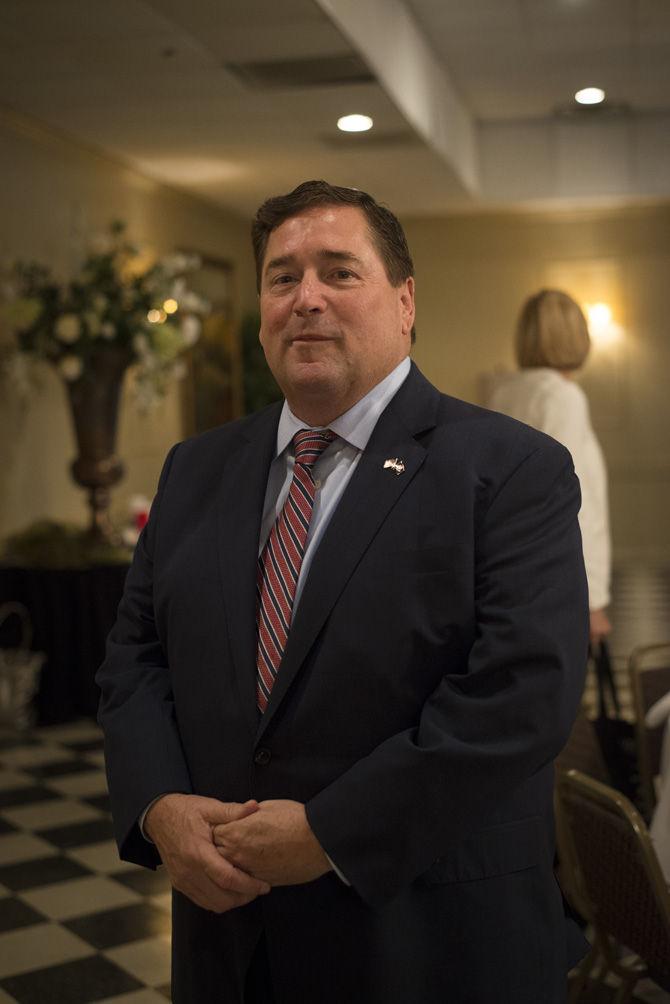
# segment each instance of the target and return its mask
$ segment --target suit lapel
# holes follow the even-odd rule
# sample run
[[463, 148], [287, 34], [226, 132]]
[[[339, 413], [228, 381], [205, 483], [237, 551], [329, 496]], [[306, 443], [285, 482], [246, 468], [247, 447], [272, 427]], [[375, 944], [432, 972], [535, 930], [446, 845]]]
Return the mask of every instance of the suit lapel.
[[[260, 723], [257, 739], [264, 733], [340, 594], [387, 515], [410, 484], [425, 459], [426, 450], [415, 438], [416, 434], [433, 427], [439, 394], [413, 366], [412, 371], [381, 417], [314, 556], [290, 632], [282, 663], [266, 710]], [[402, 460], [405, 469], [399, 474], [384, 466], [386, 459]]]
[[243, 710], [255, 732], [257, 725], [255, 684], [256, 676], [256, 563], [263, 507], [269, 467], [274, 455], [278, 422], [281, 405], [260, 414], [243, 434], [225, 466], [218, 510], [218, 543], [225, 612], [232, 658]]

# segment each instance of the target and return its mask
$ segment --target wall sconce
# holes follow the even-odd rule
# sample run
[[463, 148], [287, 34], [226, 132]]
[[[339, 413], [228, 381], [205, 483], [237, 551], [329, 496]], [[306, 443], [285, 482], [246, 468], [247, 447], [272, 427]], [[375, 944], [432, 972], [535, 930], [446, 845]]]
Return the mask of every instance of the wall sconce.
[[585, 312], [587, 317], [589, 332], [595, 348], [605, 348], [610, 347], [621, 341], [623, 334], [623, 328], [613, 321], [611, 307], [604, 302], [584, 303]]

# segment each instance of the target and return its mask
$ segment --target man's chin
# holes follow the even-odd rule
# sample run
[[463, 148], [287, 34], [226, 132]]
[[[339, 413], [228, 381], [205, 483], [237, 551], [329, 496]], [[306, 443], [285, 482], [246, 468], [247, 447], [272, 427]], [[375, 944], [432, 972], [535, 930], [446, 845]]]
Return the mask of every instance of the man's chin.
[[288, 370], [286, 375], [288, 384], [292, 387], [301, 389], [306, 392], [325, 393], [336, 391], [342, 379], [342, 374], [333, 367], [332, 362], [328, 363], [321, 359], [294, 361], [292, 366]]
[[320, 366], [315, 363], [292, 368], [285, 374], [286, 379], [281, 386], [294, 415], [314, 425], [326, 424], [346, 409], [351, 389], [348, 384], [344, 373], [335, 369], [331, 366]]

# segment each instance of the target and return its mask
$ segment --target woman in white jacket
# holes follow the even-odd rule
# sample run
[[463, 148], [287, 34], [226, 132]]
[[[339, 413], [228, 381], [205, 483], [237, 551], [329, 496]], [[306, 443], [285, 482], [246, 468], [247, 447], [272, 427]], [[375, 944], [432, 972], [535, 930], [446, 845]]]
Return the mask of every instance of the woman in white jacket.
[[516, 354], [520, 370], [501, 381], [492, 394], [488, 407], [509, 415], [548, 434], [566, 446], [571, 453], [582, 491], [582, 504], [579, 516], [589, 593], [591, 640], [596, 643], [612, 629], [605, 609], [610, 602], [610, 543], [606, 469], [602, 453], [591, 424], [587, 399], [583, 391], [572, 379], [589, 353], [590, 341], [586, 321], [580, 307], [567, 294], [556, 290], [543, 290], [526, 300], [519, 317], [516, 335]]

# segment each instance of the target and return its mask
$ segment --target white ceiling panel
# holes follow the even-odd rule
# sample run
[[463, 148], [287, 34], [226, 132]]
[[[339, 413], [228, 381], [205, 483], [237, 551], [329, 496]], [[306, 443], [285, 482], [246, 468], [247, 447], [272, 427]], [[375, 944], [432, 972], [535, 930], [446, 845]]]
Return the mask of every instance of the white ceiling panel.
[[640, 0], [637, 5], [636, 22], [637, 39], [642, 46], [649, 45], [653, 46], [670, 44], [670, 19], [668, 15], [668, 0]]
[[[434, 137], [419, 129], [388, 82], [400, 64], [379, 66], [379, 54], [359, 43], [356, 30], [344, 33], [329, 14], [327, 0], [44, 0], [0, 0], [0, 103], [127, 163], [152, 176], [246, 215], [266, 195], [314, 174], [369, 189], [403, 212], [424, 213], [482, 204], [504, 204], [551, 198], [569, 200], [571, 187], [581, 193], [601, 190], [618, 197], [670, 194], [670, 141], [664, 135], [670, 111], [670, 0], [386, 0], [361, 0], [348, 6], [355, 16], [405, 6], [445, 79], [452, 80], [464, 122], [478, 135], [481, 185], [472, 201], [458, 182], [457, 157], [449, 158], [449, 133], [457, 131], [456, 119], [435, 117]], [[254, 90], [226, 69], [230, 62], [322, 59], [350, 54], [377, 68], [378, 83]], [[567, 122], [555, 112], [570, 107], [574, 90], [589, 83], [605, 87], [612, 106], [625, 106], [626, 113], [587, 113]], [[334, 127], [337, 117], [361, 111], [376, 119], [373, 134], [344, 140]], [[417, 90], [435, 102], [430, 73]], [[575, 156], [588, 163], [588, 177], [572, 166]], [[393, 40], [394, 60], [403, 56], [403, 37]]]
[[551, 114], [556, 107], [570, 103], [575, 89], [595, 82], [611, 92], [611, 101], [627, 104], [634, 110], [670, 108], [670, 2], [666, 0], [506, 0], [498, 5], [490, 0], [469, 0], [468, 4], [440, 2], [436, 0], [406, 0], [441, 59], [449, 66], [455, 85], [477, 119], [519, 118]]
[[171, 24], [154, 6], [139, 0], [116, 0], [112, 3], [100, 3], [95, 0], [2, 0], [0, 7], [0, 24], [20, 31], [26, 40], [30, 39], [51, 41], [55, 46], [60, 43], [68, 43], [74, 39], [87, 40], [106, 39], [112, 37], [133, 37], [144, 35], [148, 37], [170, 28]]
[[350, 47], [316, 5], [305, 0], [225, 0], [216, 4], [210, 0], [146, 0], [148, 4], [184, 33], [198, 39], [222, 60], [259, 60], [295, 56], [319, 56], [350, 51]]

